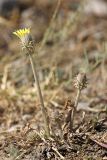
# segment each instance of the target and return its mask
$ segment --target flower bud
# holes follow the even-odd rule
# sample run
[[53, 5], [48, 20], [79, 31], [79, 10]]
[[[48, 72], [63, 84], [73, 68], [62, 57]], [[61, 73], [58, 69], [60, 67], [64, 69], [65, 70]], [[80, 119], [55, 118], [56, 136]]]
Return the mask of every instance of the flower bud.
[[85, 73], [79, 73], [76, 77], [74, 81], [74, 86], [79, 89], [81, 90], [87, 87], [87, 78]]

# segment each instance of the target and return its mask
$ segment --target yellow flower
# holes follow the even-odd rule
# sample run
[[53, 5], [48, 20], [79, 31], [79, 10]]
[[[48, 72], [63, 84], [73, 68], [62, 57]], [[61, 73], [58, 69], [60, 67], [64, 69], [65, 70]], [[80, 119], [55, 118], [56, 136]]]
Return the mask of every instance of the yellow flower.
[[26, 28], [24, 29], [20, 29], [12, 33], [15, 35], [19, 38], [20, 38], [21, 41], [23, 46], [28, 46], [29, 43], [32, 42], [32, 38], [30, 32], [31, 34], [30, 28]]
[[34, 45], [31, 34], [30, 28], [26, 28], [24, 29], [20, 29], [12, 33], [15, 35], [19, 38], [20, 38], [22, 45], [22, 49], [26, 51], [26, 53], [33, 54], [34, 52]]
[[20, 29], [12, 33], [21, 39], [25, 36], [29, 35], [30, 33], [30, 28], [26, 28], [24, 29]]

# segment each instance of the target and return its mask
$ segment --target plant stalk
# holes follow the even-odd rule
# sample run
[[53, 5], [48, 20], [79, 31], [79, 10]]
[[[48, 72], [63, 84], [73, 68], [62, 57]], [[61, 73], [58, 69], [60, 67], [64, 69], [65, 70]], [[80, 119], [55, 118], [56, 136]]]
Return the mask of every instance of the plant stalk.
[[78, 88], [77, 95], [75, 101], [74, 107], [71, 114], [71, 120], [70, 129], [72, 132], [73, 129], [74, 119], [77, 108], [78, 105], [81, 92], [81, 89]]
[[81, 89], [78, 89], [77, 94], [75, 101], [74, 107], [75, 105], [75, 110], [76, 110], [78, 105], [81, 92]]
[[50, 137], [50, 130], [48, 121], [48, 117], [46, 111], [43, 98], [40, 86], [38, 75], [37, 71], [34, 65], [33, 59], [31, 54], [29, 54], [29, 58], [32, 70], [35, 82], [37, 86], [38, 94], [41, 105], [41, 109], [43, 116], [45, 126], [45, 130], [47, 137]]

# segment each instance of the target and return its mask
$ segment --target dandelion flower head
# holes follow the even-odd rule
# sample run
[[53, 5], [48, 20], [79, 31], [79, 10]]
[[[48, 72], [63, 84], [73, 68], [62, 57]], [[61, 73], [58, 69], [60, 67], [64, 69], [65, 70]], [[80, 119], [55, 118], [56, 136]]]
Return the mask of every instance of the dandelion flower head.
[[31, 34], [30, 28], [26, 28], [24, 29], [20, 29], [12, 33], [15, 35], [19, 38], [20, 38], [22, 45], [22, 49], [24, 49], [31, 54], [35, 53], [34, 52], [34, 45]]
[[32, 39], [30, 28], [26, 28], [24, 29], [20, 29], [12, 33], [15, 35], [19, 38], [20, 38], [21, 41], [24, 46], [27, 46], [29, 43], [30, 41], [31, 43]]
[[30, 28], [26, 28], [24, 29], [20, 29], [12, 33], [21, 39], [22, 38], [25, 36], [30, 34]]

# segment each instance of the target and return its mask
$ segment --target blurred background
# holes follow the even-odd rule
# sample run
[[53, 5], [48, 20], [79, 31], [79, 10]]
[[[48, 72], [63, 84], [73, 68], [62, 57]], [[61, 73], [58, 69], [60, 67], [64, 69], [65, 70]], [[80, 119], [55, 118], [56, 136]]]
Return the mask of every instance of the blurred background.
[[[28, 85], [32, 86], [32, 74], [29, 66], [29, 62], [26, 57], [22, 53], [19, 40], [11, 33], [20, 28], [30, 27], [35, 44], [35, 52], [34, 59], [38, 61], [39, 74], [41, 82], [45, 81], [47, 84], [47, 78], [54, 69], [57, 78], [59, 82], [65, 80], [69, 77], [74, 75], [80, 71], [78, 70], [85, 71], [95, 77], [90, 79], [96, 82], [96, 76], [100, 77], [97, 80], [100, 88], [104, 89], [105, 87], [107, 75], [105, 71], [106, 69], [106, 46], [107, 34], [106, 36], [107, 28], [107, 4], [106, 0], [66, 0], [0, 0], [0, 38], [1, 36], [0, 45], [0, 81], [2, 90], [9, 86], [13, 86], [17, 88]], [[103, 79], [104, 83], [99, 83]], [[38, 56], [36, 58], [37, 52]]]

